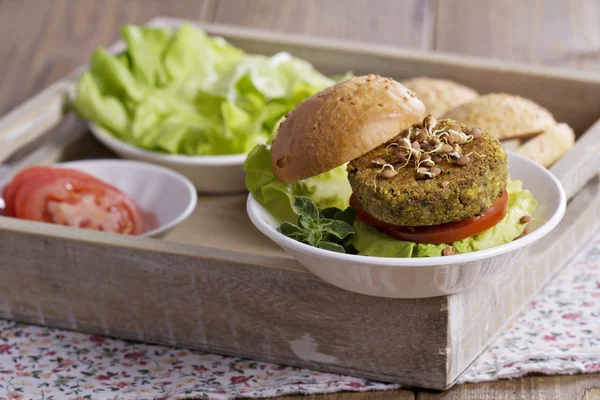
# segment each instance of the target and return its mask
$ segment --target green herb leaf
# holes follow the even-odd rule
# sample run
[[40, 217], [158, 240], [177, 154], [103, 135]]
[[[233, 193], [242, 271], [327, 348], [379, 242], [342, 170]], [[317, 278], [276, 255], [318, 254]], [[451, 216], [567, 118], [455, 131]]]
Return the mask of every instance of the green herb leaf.
[[353, 207], [349, 207], [344, 210], [345, 211], [340, 211], [336, 213], [333, 219], [341, 221], [346, 222], [348, 225], [353, 226], [355, 221], [356, 215], [356, 211]]
[[333, 223], [333, 221], [332, 219], [322, 218], [317, 221], [317, 226], [322, 229], [323, 228], [329, 226]]
[[309, 198], [300, 196], [296, 196], [294, 204], [295, 207], [302, 217], [308, 218], [314, 220], [319, 220], [319, 213], [317, 208], [313, 201]]
[[278, 229], [281, 233], [297, 241], [306, 242], [308, 237], [309, 231], [301, 228], [295, 225], [288, 222], [284, 222]]
[[307, 239], [308, 237], [309, 231], [301, 231], [292, 233], [285, 235], [295, 240], [303, 243], [307, 243]]
[[303, 232], [301, 228], [295, 225], [288, 222], [283, 222], [279, 228], [279, 231], [285, 235], [288, 236], [292, 234]]
[[298, 220], [298, 225], [305, 229], [312, 230], [319, 229], [319, 226], [318, 221], [320, 220], [314, 220], [308, 217], [302, 216], [300, 216]]
[[330, 207], [321, 211], [321, 218], [331, 219], [331, 220], [335, 219], [336, 214], [337, 214], [342, 211], [341, 210], [335, 207]]
[[294, 207], [300, 215], [298, 219], [297, 225], [287, 222], [282, 223], [278, 230], [285, 235], [298, 241], [323, 249], [344, 253], [346, 252], [345, 248], [348, 244], [348, 237], [356, 232], [352, 226], [357, 212], [352, 208], [348, 208], [343, 211], [336, 208], [327, 208], [320, 213], [314, 202], [310, 198], [299, 196], [294, 196]]
[[313, 230], [308, 233], [308, 235], [307, 240], [310, 245], [315, 247], [319, 247], [318, 246], [322, 239], [322, 232], [319, 230]]
[[345, 239], [348, 235], [356, 233], [355, 229], [350, 225], [343, 221], [338, 220], [334, 220], [330, 225], [323, 227], [323, 231], [331, 234], [340, 239]]
[[345, 251], [344, 247], [338, 244], [331, 242], [325, 241], [321, 241], [318, 246], [320, 248], [326, 250], [333, 251], [341, 253], [345, 253]]

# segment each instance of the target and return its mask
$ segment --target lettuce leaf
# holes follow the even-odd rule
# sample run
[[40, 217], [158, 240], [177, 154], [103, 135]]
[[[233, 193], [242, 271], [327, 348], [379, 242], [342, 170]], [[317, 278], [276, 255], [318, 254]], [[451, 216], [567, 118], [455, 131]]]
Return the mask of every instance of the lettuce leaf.
[[145, 88], [137, 81], [132, 72], [128, 69], [128, 65], [124, 64], [120, 59], [111, 55], [101, 48], [99, 48], [93, 53], [90, 72], [99, 83], [103, 93], [111, 96], [117, 99], [126, 98], [133, 100], [139, 100], [143, 98], [145, 94]]
[[142, 27], [131, 25], [125, 25], [121, 30], [121, 34], [129, 50], [128, 53], [130, 57], [131, 63], [130, 67], [134, 75], [139, 82], [151, 87], [162, 86], [168, 82], [168, 78], [162, 63], [162, 54], [167, 44], [171, 39], [172, 33], [168, 31], [161, 29]]
[[[248, 55], [219, 37], [211, 37], [201, 30], [187, 24], [175, 30], [125, 25], [121, 31], [128, 50], [116, 56], [109, 55], [104, 49], [97, 49], [92, 59], [90, 71], [80, 75], [74, 107], [81, 116], [96, 123], [123, 141], [152, 151], [195, 155], [246, 154], [258, 144], [265, 143], [278, 120], [306, 98], [336, 82], [319, 73], [307, 62], [283, 52], [270, 57], [259, 55]], [[110, 121], [112, 113], [117, 121]]]
[[115, 133], [120, 136], [124, 135], [127, 130], [130, 123], [130, 118], [124, 105], [115, 98], [102, 93], [100, 86], [90, 71], [82, 74], [78, 81], [77, 90], [77, 97], [73, 104], [76, 111], [83, 117], [93, 121]]
[[508, 207], [508, 212], [504, 219], [493, 227], [481, 233], [469, 238], [453, 243], [457, 253], [466, 253], [486, 249], [510, 242], [523, 233], [526, 225], [519, 222], [521, 217], [533, 215], [537, 207], [537, 202], [529, 191], [523, 189], [521, 180], [510, 181], [507, 185], [507, 190], [509, 194]]
[[351, 188], [347, 179], [346, 164], [327, 172], [296, 183], [286, 184], [279, 181], [274, 177], [271, 166], [270, 146], [263, 144], [255, 147], [248, 156], [243, 167], [246, 173], [246, 186], [256, 200], [260, 203], [280, 222], [297, 222], [298, 216], [294, 209], [294, 196], [302, 196], [309, 197], [316, 205], [319, 211], [332, 206], [344, 210], [348, 205], [348, 200], [351, 194]]
[[[246, 186], [256, 200], [261, 204], [281, 223], [285, 222], [296, 223], [298, 216], [293, 207], [294, 196], [304, 196], [312, 199], [320, 211], [330, 207], [346, 209], [352, 191], [347, 179], [346, 164], [319, 175], [296, 183], [286, 184], [277, 180], [272, 173], [270, 147], [266, 145], [259, 145], [249, 155], [244, 165], [246, 173]], [[452, 243], [457, 254], [472, 252], [497, 246], [510, 242], [523, 233], [526, 225], [519, 223], [520, 217], [533, 214], [538, 204], [529, 191], [522, 189], [522, 181], [510, 181], [507, 187], [508, 195], [508, 212], [504, 219], [493, 227], [477, 235]], [[369, 225], [357, 220], [354, 225], [357, 234], [351, 237], [350, 242], [360, 254], [381, 257], [429, 257], [440, 256], [442, 251], [447, 245], [420, 244], [398, 240], [385, 235]]]

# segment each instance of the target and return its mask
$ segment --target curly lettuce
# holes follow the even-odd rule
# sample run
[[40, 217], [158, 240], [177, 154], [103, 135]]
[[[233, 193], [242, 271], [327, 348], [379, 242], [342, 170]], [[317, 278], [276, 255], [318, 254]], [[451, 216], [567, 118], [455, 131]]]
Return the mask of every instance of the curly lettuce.
[[298, 215], [294, 209], [295, 196], [302, 196], [310, 198], [320, 211], [330, 207], [344, 209], [348, 207], [348, 200], [352, 191], [347, 179], [346, 166], [341, 166], [319, 175], [297, 182], [289, 184], [280, 182], [274, 177], [271, 167], [271, 159], [270, 146], [263, 144], [255, 147], [248, 156], [243, 167], [246, 173], [245, 183], [247, 188], [256, 200], [261, 204], [280, 222], [296, 222]]
[[247, 153], [259, 143], [265, 143], [277, 121], [304, 99], [337, 82], [319, 73], [308, 62], [281, 52], [270, 57], [248, 54], [219, 37], [211, 37], [198, 28], [185, 24], [176, 30], [126, 25], [120, 30], [128, 50], [114, 57], [101, 47], [94, 52], [89, 70], [80, 76], [73, 105], [80, 116], [93, 122], [119, 139], [130, 144], [157, 152], [193, 155], [215, 155]]

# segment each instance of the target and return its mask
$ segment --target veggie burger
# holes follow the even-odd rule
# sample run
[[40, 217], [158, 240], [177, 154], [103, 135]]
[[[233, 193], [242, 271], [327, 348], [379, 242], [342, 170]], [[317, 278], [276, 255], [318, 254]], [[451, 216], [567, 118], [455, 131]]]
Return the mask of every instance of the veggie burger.
[[[506, 243], [521, 235], [536, 205], [530, 193], [520, 188], [520, 182], [510, 182], [506, 152], [496, 138], [476, 127], [471, 127], [450, 119], [439, 120], [427, 114], [423, 103], [408, 89], [394, 80], [375, 75], [352, 78], [322, 91], [299, 104], [281, 123], [270, 150], [272, 175], [278, 182], [294, 186], [337, 168], [345, 168], [352, 193], [346, 201], [355, 210], [356, 222], [352, 221], [357, 233], [350, 241], [356, 251], [369, 255], [392, 256], [425, 256], [448, 255], [473, 251]], [[303, 189], [309, 198], [321, 187]]]

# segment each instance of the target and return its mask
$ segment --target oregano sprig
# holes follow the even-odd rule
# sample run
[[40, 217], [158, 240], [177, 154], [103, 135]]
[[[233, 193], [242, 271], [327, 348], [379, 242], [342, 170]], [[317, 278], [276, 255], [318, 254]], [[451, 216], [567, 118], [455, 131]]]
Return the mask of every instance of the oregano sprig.
[[282, 234], [301, 242], [316, 247], [327, 250], [345, 253], [352, 250], [348, 244], [348, 240], [350, 236], [357, 233], [353, 227], [356, 215], [356, 209], [349, 207], [344, 210], [336, 208], [328, 208], [319, 212], [314, 202], [310, 198], [299, 196], [295, 196], [294, 208], [299, 215], [297, 224], [293, 224], [289, 222], [285, 222], [280, 225], [279, 230]]

